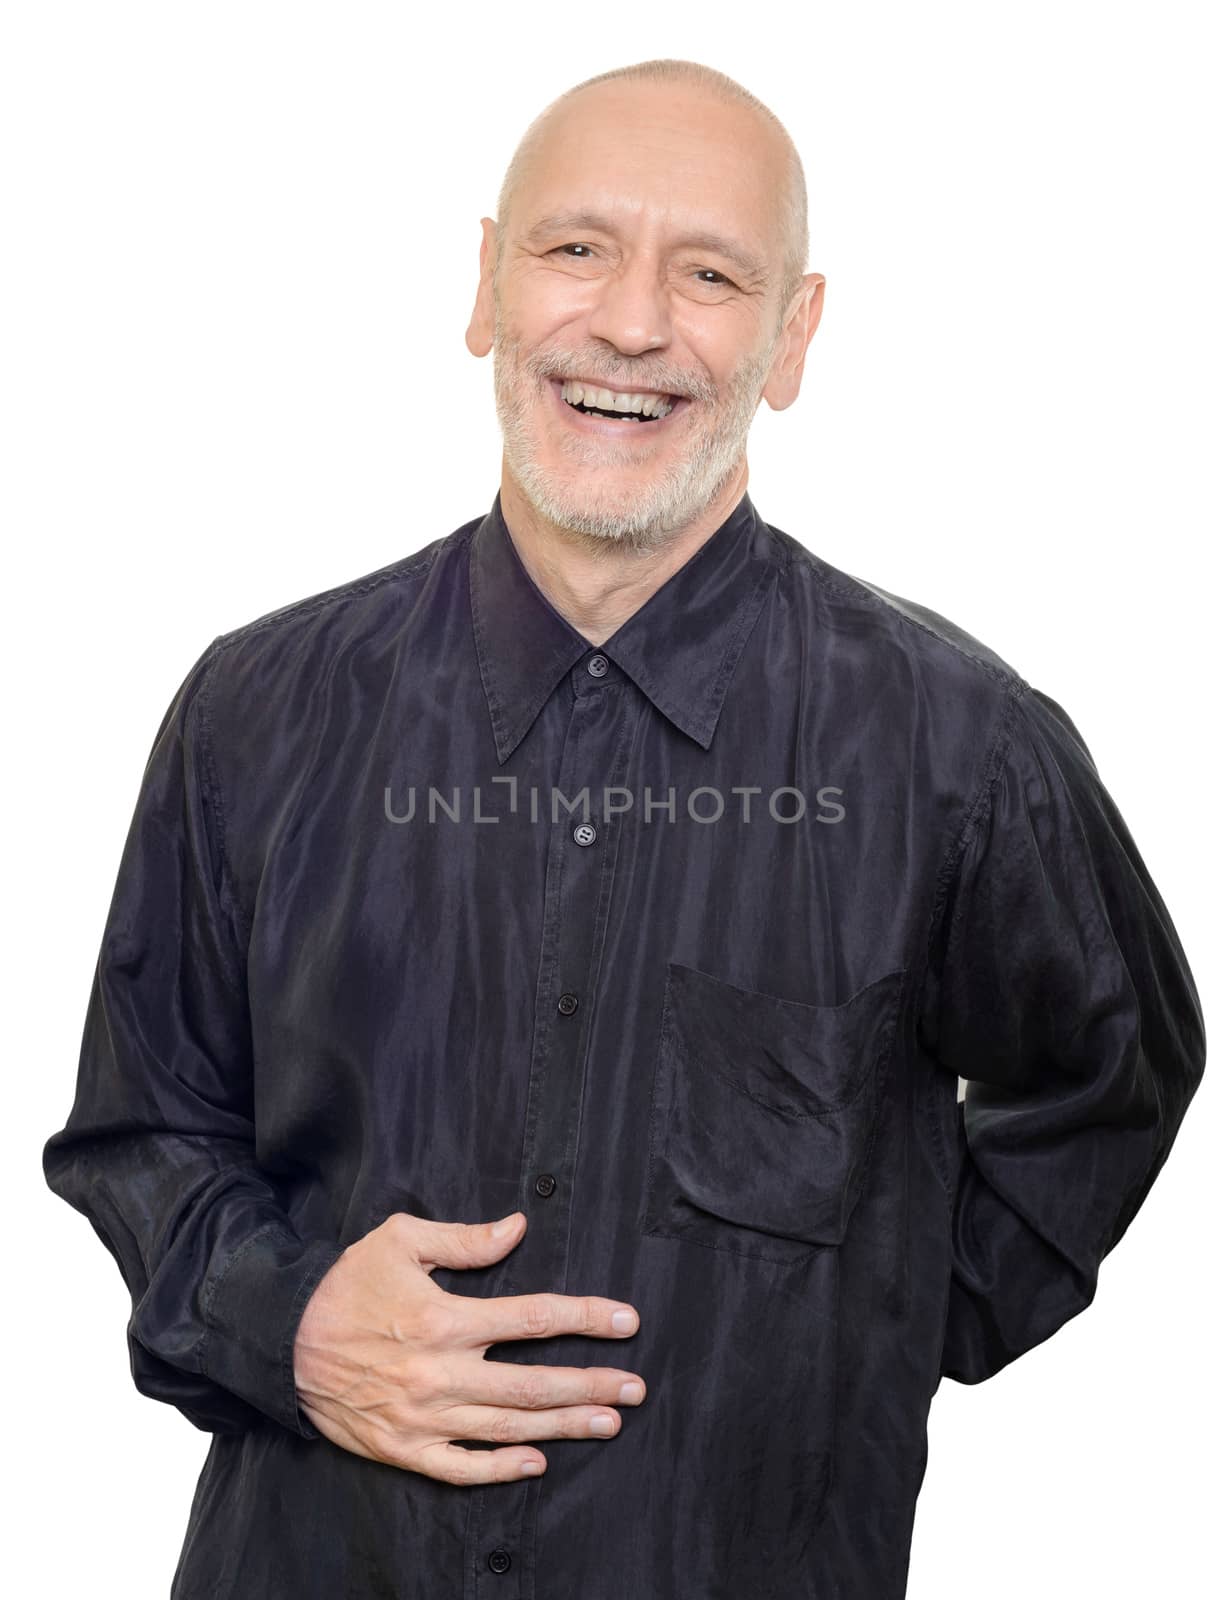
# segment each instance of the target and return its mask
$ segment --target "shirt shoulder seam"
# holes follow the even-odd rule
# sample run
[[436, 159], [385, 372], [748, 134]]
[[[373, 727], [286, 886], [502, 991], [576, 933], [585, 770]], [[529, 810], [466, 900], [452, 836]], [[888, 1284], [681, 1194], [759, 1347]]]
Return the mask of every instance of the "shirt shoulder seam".
[[[205, 653], [205, 666], [200, 681], [198, 701], [199, 709], [201, 786], [205, 807], [212, 814], [220, 871], [219, 894], [223, 905], [227, 905], [230, 915], [248, 942], [253, 926], [252, 917], [248, 917], [235, 890], [236, 880], [229, 857], [227, 842], [226, 808], [214, 757], [212, 726], [212, 687], [213, 667], [233, 634], [217, 635]], [[244, 958], [245, 950], [239, 944], [239, 954]]]
[[[794, 544], [806, 558], [802, 565], [828, 596], [846, 596], [865, 601], [873, 608], [896, 618], [903, 624], [916, 629], [955, 651], [959, 656], [975, 665], [1009, 690], [1021, 684], [1022, 692], [1030, 685], [1015, 669], [1003, 667], [975, 653], [957, 641], [942, 634], [924, 622], [891, 603], [866, 581], [846, 574], [834, 579], [823, 562], [811, 551], [794, 540]], [[792, 565], [797, 564], [795, 550]]]
[[443, 549], [454, 536], [449, 536], [423, 557], [408, 557], [372, 574], [348, 581], [290, 603], [218, 635], [211, 646], [219, 654], [234, 644], [284, 623], [315, 614], [325, 609], [371, 593], [392, 582], [408, 580], [429, 571]]
[[1018, 709], [1030, 686], [1024, 679], [1017, 678], [1008, 685], [1005, 701], [979, 784], [966, 809], [963, 821], [939, 868], [934, 903], [934, 922], [939, 915], [952, 879], [957, 873], [973, 833], [990, 815], [1005, 762], [1013, 746], [1018, 722]]
[[[920, 992], [932, 963], [934, 946], [942, 927], [947, 902], [960, 870], [972, 834], [990, 814], [1000, 777], [1014, 740], [1019, 706], [1029, 687], [1025, 679], [1018, 678], [1006, 685], [1006, 696], [986, 758], [980, 780], [966, 806], [963, 818], [943, 857], [936, 876], [915, 990]], [[952, 1195], [954, 1179], [954, 1154], [946, 1148], [941, 1123], [930, 1105], [925, 1108], [935, 1148], [936, 1165], [943, 1190], [948, 1197]]]

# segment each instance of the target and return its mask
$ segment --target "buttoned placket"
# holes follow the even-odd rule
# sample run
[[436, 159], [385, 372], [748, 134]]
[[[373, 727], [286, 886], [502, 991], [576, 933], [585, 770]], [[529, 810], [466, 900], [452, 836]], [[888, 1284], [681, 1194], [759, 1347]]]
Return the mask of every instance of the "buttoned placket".
[[[573, 1202], [583, 1138], [597, 1137], [581, 1120], [589, 1041], [621, 832], [621, 814], [607, 814], [607, 792], [623, 786], [643, 696], [607, 654], [591, 648], [566, 674], [572, 702], [558, 771], [538, 806], [549, 835], [526, 1118], [522, 1142], [519, 1205], [528, 1218], [528, 1228], [509, 1258], [502, 1294], [582, 1293], [582, 1285], [568, 1283]], [[472, 1488], [466, 1547], [468, 1580], [462, 1600], [535, 1600], [534, 1544], [539, 1496], [548, 1492], [544, 1475]], [[538, 1361], [538, 1349], [527, 1339], [492, 1347], [488, 1359]]]

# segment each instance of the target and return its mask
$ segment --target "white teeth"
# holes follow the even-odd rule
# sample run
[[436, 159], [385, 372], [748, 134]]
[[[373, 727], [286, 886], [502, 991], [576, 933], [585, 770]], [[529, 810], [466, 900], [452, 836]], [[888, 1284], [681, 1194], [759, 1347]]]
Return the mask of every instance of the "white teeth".
[[601, 409], [637, 414], [648, 417], [662, 418], [672, 410], [674, 402], [668, 398], [656, 395], [627, 392], [613, 392], [606, 389], [566, 380], [561, 387], [562, 398], [570, 404], [583, 404]]

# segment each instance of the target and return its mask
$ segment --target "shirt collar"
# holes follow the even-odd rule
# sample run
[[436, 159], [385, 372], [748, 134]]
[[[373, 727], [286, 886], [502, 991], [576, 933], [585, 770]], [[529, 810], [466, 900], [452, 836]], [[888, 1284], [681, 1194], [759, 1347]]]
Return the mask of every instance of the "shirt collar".
[[[670, 721], [704, 748], [710, 747], [729, 681], [766, 597], [768, 583], [779, 562], [780, 546], [745, 491], [732, 512], [704, 544], [597, 649], [622, 670]], [[504, 518], [499, 490], [490, 511], [474, 529], [470, 553], [470, 596], [475, 644], [499, 762], [507, 760], [556, 686], [558, 680], [595, 647], [562, 616], [533, 581], [522, 562]]]

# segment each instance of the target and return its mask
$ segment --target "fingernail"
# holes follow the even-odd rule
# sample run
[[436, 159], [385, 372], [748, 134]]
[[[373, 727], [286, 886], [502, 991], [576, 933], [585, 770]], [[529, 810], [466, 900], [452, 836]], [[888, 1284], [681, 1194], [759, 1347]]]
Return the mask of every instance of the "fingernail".
[[619, 1403], [634, 1404], [639, 1402], [643, 1398], [644, 1388], [638, 1381], [628, 1381], [623, 1384], [619, 1392]]
[[502, 1238], [509, 1234], [516, 1224], [516, 1212], [497, 1222], [492, 1226], [491, 1233], [493, 1238]]
[[634, 1311], [624, 1309], [613, 1312], [611, 1320], [612, 1326], [615, 1331], [630, 1332], [634, 1330], [637, 1320]]

